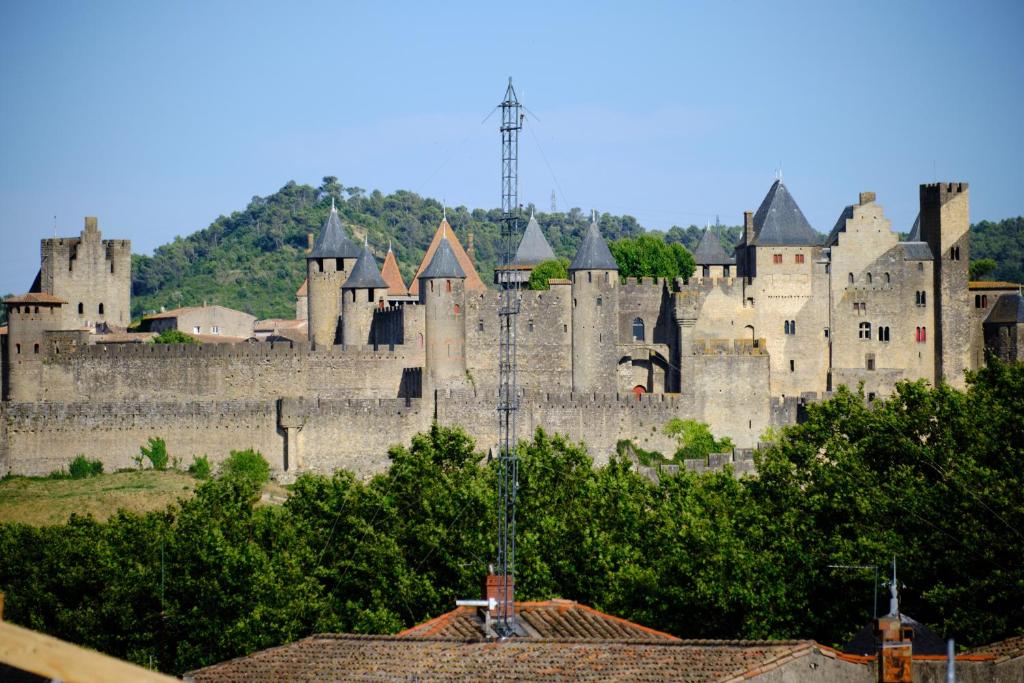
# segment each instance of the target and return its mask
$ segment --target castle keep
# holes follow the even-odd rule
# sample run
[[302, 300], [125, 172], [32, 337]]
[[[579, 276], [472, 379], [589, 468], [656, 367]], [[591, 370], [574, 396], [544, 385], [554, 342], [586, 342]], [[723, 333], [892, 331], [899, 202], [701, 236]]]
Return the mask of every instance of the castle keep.
[[[522, 290], [519, 320], [520, 435], [539, 427], [585, 441], [595, 457], [606, 458], [621, 438], [669, 454], [675, 447], [659, 431], [671, 417], [698, 419], [742, 447], [752, 447], [767, 427], [793, 423], [802, 404], [826, 396], [839, 385], [862, 386], [869, 396], [886, 396], [901, 379], [964, 385], [964, 372], [982, 365], [986, 347], [1006, 359], [1020, 359], [1024, 344], [1024, 304], [1016, 284], [969, 282], [968, 189], [966, 182], [921, 185], [919, 217], [907, 241], [900, 241], [872, 192], [860, 193], [825, 237], [812, 229], [784, 184], [776, 181], [756, 212], [745, 214], [743, 238], [730, 256], [708, 230], [695, 252], [697, 271], [687, 280], [622, 278], [594, 220], [571, 264], [568, 280], [552, 280], [547, 291]], [[307, 256], [307, 283], [300, 292], [300, 317], [308, 318], [308, 340], [185, 345], [130, 343], [130, 242], [101, 239], [96, 219], [87, 217], [81, 237], [43, 240], [40, 273], [28, 293], [6, 299], [10, 331], [3, 337], [0, 418], [0, 473], [43, 474], [65, 466], [77, 453], [102, 460], [108, 469], [130, 466], [139, 446], [152, 436], [165, 437], [170, 452], [186, 461], [201, 453], [219, 461], [232, 449], [255, 447], [286, 477], [304, 469], [374, 471], [387, 465], [386, 449], [437, 422], [464, 427], [484, 449], [497, 442], [498, 291], [486, 287], [451, 227], [443, 220], [408, 289], [389, 249], [382, 272], [369, 245], [352, 243], [333, 208]], [[532, 216], [513, 267], [498, 273], [499, 284], [524, 280], [532, 266], [553, 254]]]

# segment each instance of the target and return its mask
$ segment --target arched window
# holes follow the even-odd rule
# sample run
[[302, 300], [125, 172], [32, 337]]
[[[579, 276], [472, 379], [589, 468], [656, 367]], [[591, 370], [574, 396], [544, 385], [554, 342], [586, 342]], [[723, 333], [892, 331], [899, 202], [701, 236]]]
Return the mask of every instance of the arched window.
[[434, 284], [433, 280], [430, 280], [429, 282], [429, 286], [430, 292], [433, 292], [434, 290]]
[[78, 314], [84, 314], [84, 305], [81, 301], [78, 304]]
[[605, 284], [609, 284], [610, 282], [610, 273], [606, 271], [604, 274], [604, 280]]
[[789, 335], [790, 333], [790, 322], [791, 321], [788, 320], [784, 321], [784, 334]]
[[446, 280], [446, 289], [447, 293], [452, 291], [452, 285], [451, 280]]
[[21, 352], [21, 347], [20, 343], [16, 343], [18, 344], [15, 344], [16, 350], [16, 354], [20, 354]]
[[868, 284], [872, 284], [873, 280], [873, 277], [871, 273], [867, 273], [866, 278], [867, 278], [867, 282]]
[[98, 307], [98, 314], [103, 315], [104, 313], [104, 304], [99, 302]]
[[854, 275], [852, 272], [848, 274], [848, 284], [853, 284], [854, 282]]
[[879, 326], [877, 329], [877, 335], [878, 341], [887, 342], [890, 340], [890, 328], [887, 326]]
[[884, 273], [884, 280], [885, 284], [889, 284], [891, 283], [891, 279], [890, 275], [888, 272]]
[[642, 318], [638, 317], [633, 320], [632, 329], [633, 340], [641, 342], [645, 341], [645, 324]]
[[858, 338], [862, 340], [871, 340], [871, 323], [867, 322], [861, 322], [859, 325], [858, 334]]

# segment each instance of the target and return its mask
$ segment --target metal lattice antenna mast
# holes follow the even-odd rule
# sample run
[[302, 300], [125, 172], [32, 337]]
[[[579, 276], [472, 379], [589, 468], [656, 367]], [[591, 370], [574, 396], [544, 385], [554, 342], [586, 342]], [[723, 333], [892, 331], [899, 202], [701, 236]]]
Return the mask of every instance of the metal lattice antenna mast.
[[[514, 582], [515, 566], [515, 511], [518, 483], [518, 460], [516, 452], [516, 417], [518, 406], [516, 383], [516, 322], [519, 309], [518, 281], [508, 269], [504, 273], [499, 313], [500, 341], [498, 414], [499, 420], [498, 532], [497, 569], [501, 578], [500, 595], [495, 628], [500, 636], [506, 637], [515, 634]], [[518, 134], [522, 127], [521, 107], [510, 79], [502, 104], [502, 133], [502, 266], [512, 265], [519, 239], [518, 198]]]

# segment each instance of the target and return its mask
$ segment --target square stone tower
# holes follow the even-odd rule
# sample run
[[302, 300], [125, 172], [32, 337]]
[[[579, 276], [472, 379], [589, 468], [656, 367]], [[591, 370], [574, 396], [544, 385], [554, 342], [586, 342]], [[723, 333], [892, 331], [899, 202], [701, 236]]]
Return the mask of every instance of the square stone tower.
[[130, 305], [131, 275], [131, 244], [129, 240], [102, 240], [96, 217], [86, 217], [83, 230], [78, 238], [54, 238], [41, 240], [41, 262], [38, 291], [56, 296], [68, 302], [62, 308], [60, 329], [94, 328], [99, 323], [107, 323], [119, 327], [127, 327], [131, 320]]
[[920, 217], [921, 239], [929, 245], [934, 256], [935, 366], [935, 380], [942, 379], [958, 389], [965, 386], [965, 371], [971, 368], [972, 315], [969, 287], [969, 200], [968, 183], [964, 182], [924, 184], [920, 186]]

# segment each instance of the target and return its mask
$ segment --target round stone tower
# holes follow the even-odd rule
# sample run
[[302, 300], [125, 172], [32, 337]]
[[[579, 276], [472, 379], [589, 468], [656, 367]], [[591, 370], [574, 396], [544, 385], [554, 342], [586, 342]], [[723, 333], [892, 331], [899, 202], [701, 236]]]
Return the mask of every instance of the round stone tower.
[[611, 393], [616, 391], [618, 304], [618, 267], [599, 231], [595, 216], [569, 268], [572, 285], [572, 384], [574, 392], [594, 392]]
[[426, 374], [432, 390], [463, 386], [466, 378], [465, 282], [466, 276], [446, 236], [442, 236], [430, 264], [420, 273], [419, 300], [425, 308], [425, 356]]
[[372, 335], [374, 310], [386, 299], [388, 286], [380, 274], [374, 257], [365, 241], [364, 246], [359, 257], [342, 287], [342, 341], [347, 346], [357, 346], [370, 344], [374, 342]]
[[307, 258], [308, 335], [315, 347], [330, 347], [339, 341], [339, 317], [341, 313], [341, 288], [360, 255], [360, 250], [345, 234], [332, 198], [331, 212]]

